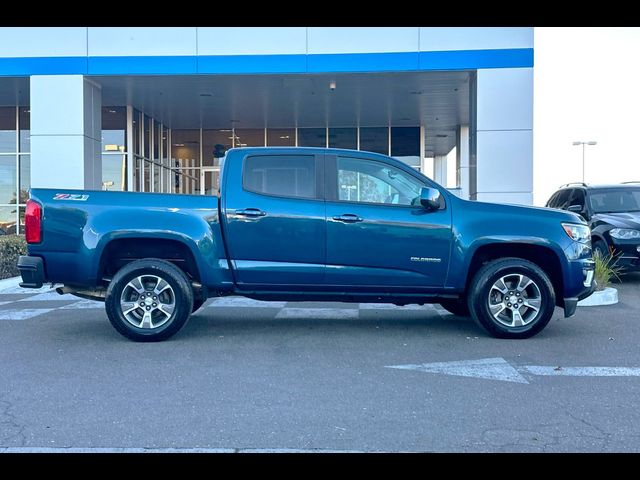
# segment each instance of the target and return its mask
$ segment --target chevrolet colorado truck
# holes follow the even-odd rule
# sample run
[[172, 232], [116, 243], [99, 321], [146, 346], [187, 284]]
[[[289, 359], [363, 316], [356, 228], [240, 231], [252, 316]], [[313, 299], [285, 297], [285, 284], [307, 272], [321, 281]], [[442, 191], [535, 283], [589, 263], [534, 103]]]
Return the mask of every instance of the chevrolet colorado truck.
[[566, 317], [574, 315], [578, 301], [590, 295], [594, 288], [590, 229], [579, 215], [566, 211], [463, 200], [401, 161], [371, 152], [320, 148], [232, 148], [225, 156], [218, 195], [212, 196], [33, 188], [27, 203], [25, 220], [28, 255], [18, 258], [23, 288], [40, 288], [44, 283], [63, 284], [55, 290], [105, 302], [106, 313], [115, 330], [135, 341], [160, 341], [175, 335], [208, 297], [235, 295], [266, 301], [329, 301], [390, 303], [398, 305], [436, 303], [458, 316], [470, 316], [491, 335], [502, 338], [527, 338], [539, 333], [548, 323], [556, 306], [563, 308]]

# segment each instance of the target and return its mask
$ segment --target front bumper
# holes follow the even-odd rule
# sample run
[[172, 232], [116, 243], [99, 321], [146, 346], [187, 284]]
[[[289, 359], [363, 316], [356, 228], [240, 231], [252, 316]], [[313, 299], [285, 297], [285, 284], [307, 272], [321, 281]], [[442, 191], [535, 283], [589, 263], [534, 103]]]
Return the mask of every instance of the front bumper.
[[41, 288], [46, 279], [44, 273], [44, 263], [42, 258], [33, 256], [27, 256], [20, 256], [18, 260], [17, 266], [23, 281], [19, 285], [24, 288]]
[[613, 245], [613, 254], [616, 261], [616, 265], [627, 271], [640, 271], [640, 244], [629, 242], [615, 242]]
[[564, 315], [566, 319], [574, 315], [579, 301], [589, 296], [594, 292], [596, 287], [594, 279], [594, 261], [590, 259], [582, 259], [580, 260], [575, 260], [569, 263], [568, 275], [565, 279]]

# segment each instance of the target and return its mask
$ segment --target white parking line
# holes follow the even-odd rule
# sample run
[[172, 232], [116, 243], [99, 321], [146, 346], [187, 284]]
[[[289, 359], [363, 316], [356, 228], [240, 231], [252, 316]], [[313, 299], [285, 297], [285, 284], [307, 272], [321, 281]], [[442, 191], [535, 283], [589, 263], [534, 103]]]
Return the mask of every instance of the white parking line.
[[433, 308], [432, 305], [427, 304], [425, 305], [411, 304], [403, 306], [399, 306], [389, 303], [361, 303], [359, 308], [366, 310], [427, 310]]
[[29, 301], [75, 301], [79, 298], [69, 294], [61, 295], [54, 291], [56, 290], [51, 290], [43, 293], [38, 294], [25, 298], [18, 300], [22, 302]]
[[320, 308], [289, 308], [283, 308], [275, 317], [279, 319], [292, 318], [303, 318], [326, 319], [355, 319], [359, 317], [359, 309]]
[[82, 309], [104, 309], [104, 302], [85, 299], [82, 299], [75, 302], [58, 308], [61, 310]]
[[18, 309], [4, 310], [0, 311], [0, 321], [7, 320], [11, 321], [18, 320], [25, 320], [56, 310], [53, 308], [46, 308], [44, 309]]
[[263, 308], [284, 308], [287, 302], [283, 302], [275, 301], [271, 302], [255, 300], [245, 297], [231, 296], [229, 297], [214, 298], [205, 308], [210, 307], [250, 307], [254, 308], [258, 307]]
[[263, 449], [245, 449], [223, 448], [177, 448], [113, 447], [63, 447], [59, 448], [53, 447], [0, 447], [0, 453], [220, 453], [224, 454], [239, 453], [348, 453], [364, 453], [364, 451], [356, 450], [312, 449], [267, 448]]

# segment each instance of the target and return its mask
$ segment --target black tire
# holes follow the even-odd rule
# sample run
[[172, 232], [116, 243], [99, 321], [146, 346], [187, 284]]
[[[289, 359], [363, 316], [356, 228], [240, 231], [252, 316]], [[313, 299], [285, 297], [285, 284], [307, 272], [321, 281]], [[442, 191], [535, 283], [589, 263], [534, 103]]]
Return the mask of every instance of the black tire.
[[206, 298], [194, 298], [193, 302], [192, 313], [191, 311], [192, 314], [199, 310], [205, 302], [206, 300]]
[[609, 254], [609, 250], [606, 243], [602, 240], [598, 240], [593, 243], [592, 247], [594, 256], [595, 256], [596, 252], [599, 252], [601, 257], [603, 258], [607, 256]]
[[459, 299], [444, 299], [440, 300], [440, 304], [444, 309], [453, 314], [457, 316], [465, 317], [469, 317], [470, 315], [469, 307], [465, 298]]
[[[192, 287], [184, 272], [168, 261], [152, 258], [148, 258], [131, 262], [120, 269], [114, 276], [107, 290], [105, 302], [105, 309], [110, 322], [119, 333], [132, 340], [142, 342], [152, 342], [165, 340], [177, 333], [186, 323], [192, 311], [194, 301]], [[150, 297], [154, 303], [131, 311], [125, 317], [123, 302], [133, 306], [145, 303], [148, 292], [154, 295], [152, 288], [154, 284], [165, 289], [156, 296]], [[133, 283], [145, 289], [141, 295]], [[145, 322], [145, 308], [151, 317]], [[170, 288], [166, 287], [157, 278], [167, 283]], [[142, 281], [135, 282], [137, 277], [142, 277]], [[170, 311], [165, 313], [163, 307]], [[152, 325], [155, 320], [157, 326]], [[139, 321], [139, 325], [133, 325]]]
[[[472, 318], [491, 335], [498, 338], [517, 339], [529, 338], [537, 334], [549, 323], [555, 309], [555, 293], [548, 275], [537, 265], [525, 259], [510, 257], [491, 261], [483, 266], [475, 275], [469, 288], [468, 303]], [[521, 292], [516, 286], [516, 281], [520, 281], [518, 275], [524, 275], [534, 283]], [[506, 293], [502, 294], [493, 284], [505, 278], [500, 286], [505, 287]], [[518, 302], [517, 316], [511, 305], [512, 298]], [[526, 306], [527, 303], [539, 306], [538, 311]], [[495, 310], [496, 318], [490, 309], [490, 302]]]

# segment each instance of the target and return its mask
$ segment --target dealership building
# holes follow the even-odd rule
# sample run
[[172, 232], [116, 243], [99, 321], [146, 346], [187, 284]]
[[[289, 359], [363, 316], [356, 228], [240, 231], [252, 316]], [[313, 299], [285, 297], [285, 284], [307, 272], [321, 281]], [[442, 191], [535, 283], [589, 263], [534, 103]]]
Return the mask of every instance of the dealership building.
[[533, 28], [517, 27], [0, 27], [0, 228], [9, 234], [22, 231], [24, 208], [30, 187], [122, 190], [184, 194], [216, 194], [225, 149], [247, 146], [307, 146], [357, 149], [383, 153], [402, 160], [466, 199], [532, 204], [533, 167]]

